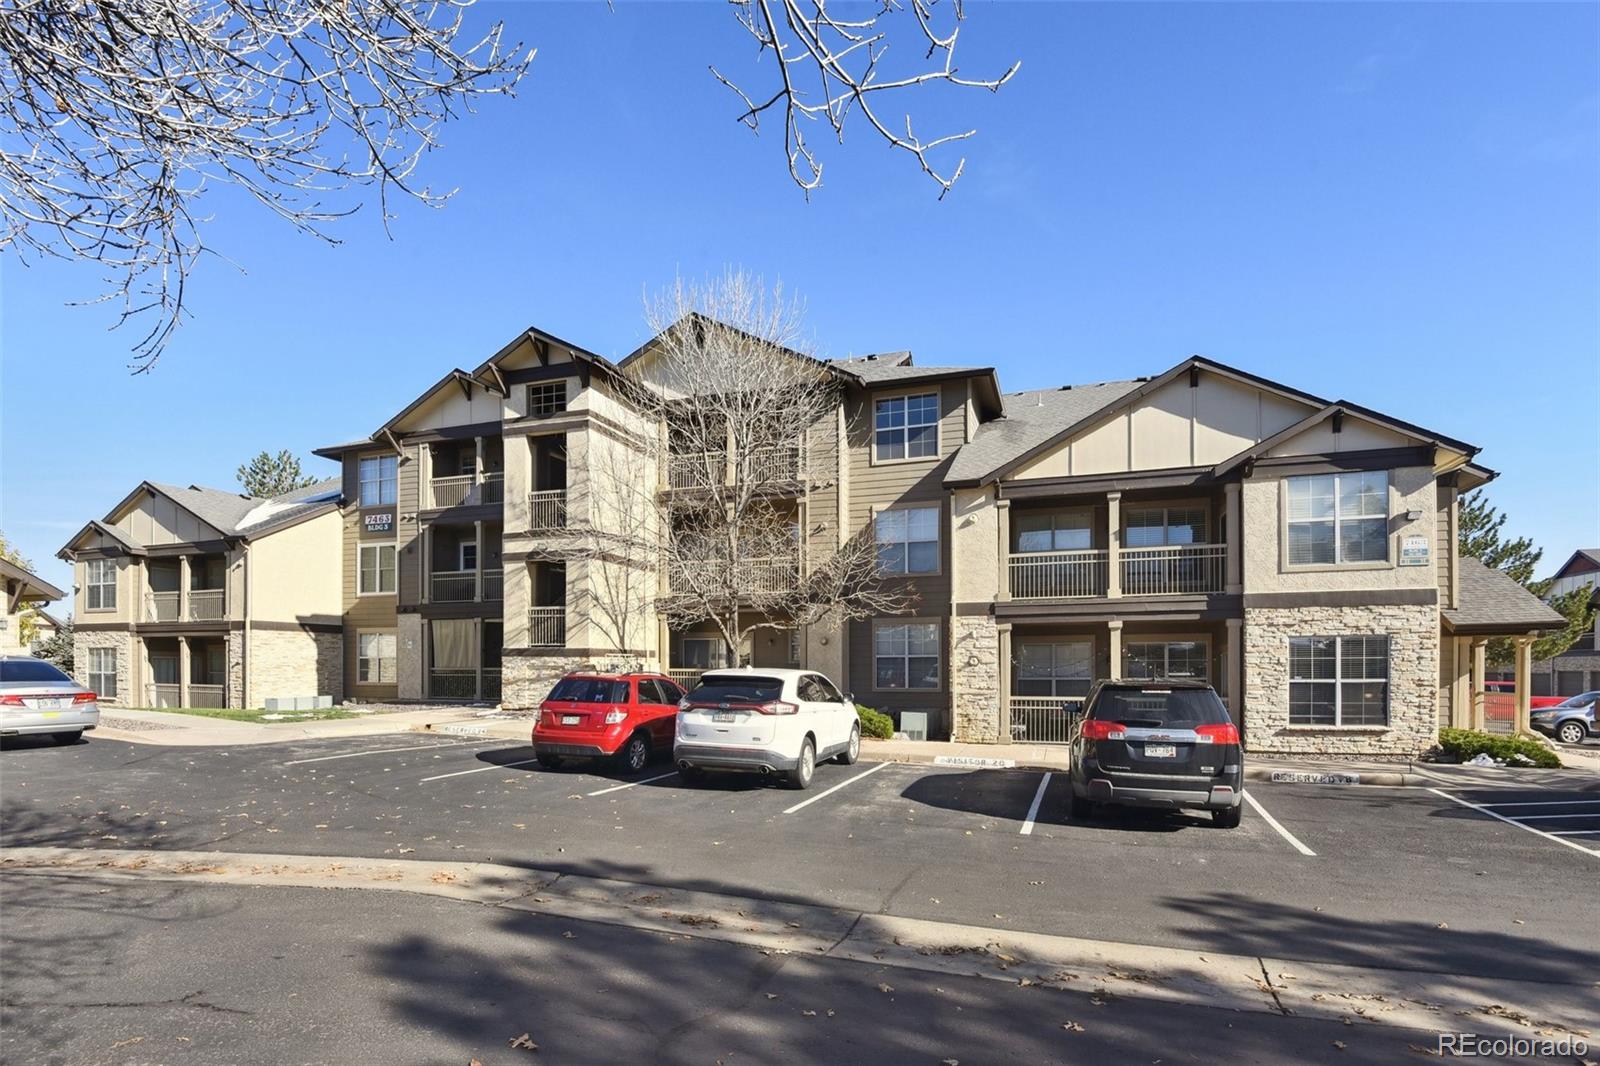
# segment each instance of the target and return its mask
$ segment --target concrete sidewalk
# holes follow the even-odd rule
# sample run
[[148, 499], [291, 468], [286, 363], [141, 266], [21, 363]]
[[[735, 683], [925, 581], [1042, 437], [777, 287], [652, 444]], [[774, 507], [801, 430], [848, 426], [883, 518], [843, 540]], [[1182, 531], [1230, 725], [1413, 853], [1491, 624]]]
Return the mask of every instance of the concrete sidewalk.
[[412, 710], [371, 714], [347, 719], [269, 723], [250, 723], [190, 714], [103, 707], [100, 726], [89, 735], [135, 743], [174, 746], [230, 746], [269, 744], [317, 739], [395, 734], [448, 726], [466, 726], [477, 721], [483, 709], [450, 707], [424, 707]]

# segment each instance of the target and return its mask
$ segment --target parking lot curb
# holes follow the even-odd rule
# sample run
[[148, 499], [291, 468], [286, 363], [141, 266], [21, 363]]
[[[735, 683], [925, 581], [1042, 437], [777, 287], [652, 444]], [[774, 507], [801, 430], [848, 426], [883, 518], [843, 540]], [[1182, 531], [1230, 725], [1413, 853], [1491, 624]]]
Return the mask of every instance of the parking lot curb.
[[1366, 785], [1388, 787], [1425, 787], [1439, 782], [1411, 771], [1327, 770], [1299, 769], [1281, 766], [1251, 766], [1247, 764], [1244, 773], [1246, 781], [1307, 784], [1341, 787]]
[[886, 751], [875, 751], [864, 745], [859, 760], [864, 763], [889, 763], [975, 769], [1018, 769], [1061, 772], [1070, 769], [1066, 757], [1057, 762], [1034, 760], [1019, 761], [1011, 758], [955, 755], [939, 755]]

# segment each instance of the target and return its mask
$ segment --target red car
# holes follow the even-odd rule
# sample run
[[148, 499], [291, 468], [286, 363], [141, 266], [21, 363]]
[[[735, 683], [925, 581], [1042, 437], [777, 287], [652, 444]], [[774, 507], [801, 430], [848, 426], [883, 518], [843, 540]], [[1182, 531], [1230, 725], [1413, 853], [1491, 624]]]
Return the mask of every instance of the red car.
[[685, 695], [680, 686], [666, 676], [651, 673], [607, 674], [573, 673], [559, 680], [540, 706], [540, 715], [532, 733], [532, 745], [539, 765], [554, 769], [571, 757], [613, 759], [621, 769], [636, 772], [644, 768], [653, 752], [672, 752], [678, 701]]
[[[1483, 683], [1487, 694], [1500, 694], [1510, 697], [1515, 697], [1515, 682], [1510, 680], [1487, 680]], [[1530, 699], [1530, 709], [1538, 709], [1556, 706], [1562, 702], [1565, 697], [1557, 696], [1542, 696], [1532, 695]]]

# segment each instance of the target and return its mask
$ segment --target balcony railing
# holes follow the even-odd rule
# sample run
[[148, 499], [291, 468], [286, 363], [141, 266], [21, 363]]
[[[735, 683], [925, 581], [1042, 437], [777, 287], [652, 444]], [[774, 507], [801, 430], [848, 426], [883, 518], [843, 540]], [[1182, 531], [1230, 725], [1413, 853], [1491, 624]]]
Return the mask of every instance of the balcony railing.
[[1012, 741], [1018, 743], [1066, 743], [1070, 741], [1073, 726], [1082, 712], [1082, 698], [1070, 696], [1024, 696], [1012, 695], [1009, 700]]
[[1100, 550], [1063, 551], [1014, 553], [1009, 556], [1008, 575], [1010, 594], [1013, 599], [1083, 598], [1104, 596], [1106, 591], [1107, 552]]
[[470, 602], [475, 600], [477, 591], [476, 572], [471, 570], [465, 571], [446, 571], [434, 572], [431, 576], [431, 597], [434, 602]]
[[[755, 482], [798, 481], [803, 479], [804, 465], [804, 449], [799, 441], [752, 450], [747, 465], [742, 466], [736, 458], [734, 465], [736, 473], [742, 471]], [[728, 454], [723, 451], [703, 451], [672, 454], [668, 459], [669, 487], [676, 489], [690, 488], [707, 484], [722, 484], [727, 477]]]
[[690, 488], [710, 483], [720, 483], [725, 479], [726, 463], [726, 452], [678, 452], [669, 456], [669, 487], [676, 489]]
[[503, 569], [483, 569], [482, 574], [482, 591], [481, 600], [488, 602], [495, 602], [503, 599]]
[[803, 451], [800, 444], [796, 443], [774, 446], [753, 451], [750, 457], [751, 476], [757, 482], [786, 481], [802, 481]]
[[463, 505], [468, 501], [475, 483], [475, 478], [471, 474], [446, 477], [434, 477], [430, 483], [430, 497], [433, 508], [448, 508]]
[[566, 605], [536, 606], [529, 609], [528, 646], [537, 647], [560, 647], [566, 644]]
[[147, 698], [149, 706], [153, 708], [172, 708], [180, 706], [180, 686], [176, 684], [152, 684], [147, 687]]
[[480, 487], [480, 502], [487, 505], [494, 505], [504, 503], [504, 474], [497, 472], [484, 474]]
[[666, 670], [666, 675], [686, 690], [693, 689], [701, 674], [708, 668], [670, 668]]
[[529, 516], [528, 529], [535, 532], [566, 529], [568, 523], [567, 506], [567, 493], [565, 489], [535, 491], [529, 495]]
[[[797, 586], [800, 575], [799, 559], [791, 558], [757, 558], [743, 560], [737, 564], [738, 576], [733, 584], [747, 596], [769, 595], [789, 591]], [[669, 590], [681, 592], [692, 586], [689, 576], [691, 571], [697, 574], [722, 568], [725, 564], [715, 560], [677, 560], [668, 568]], [[713, 584], [709, 590], [717, 592]]]
[[188, 594], [188, 619], [194, 621], [218, 621], [226, 618], [226, 595], [223, 589], [191, 589]]
[[192, 684], [188, 686], [189, 706], [193, 708], [219, 709], [226, 708], [225, 686], [220, 684]]
[[473, 670], [440, 670], [436, 669], [429, 672], [429, 697], [435, 699], [475, 700], [477, 696], [477, 672]]
[[1121, 585], [1124, 596], [1178, 595], [1222, 592], [1224, 588], [1227, 546], [1223, 544], [1196, 544], [1155, 547], [1127, 548], [1120, 550]]
[[152, 592], [147, 595], [147, 607], [146, 616], [148, 621], [157, 622], [170, 622], [180, 620], [180, 593], [176, 591], [169, 592]]

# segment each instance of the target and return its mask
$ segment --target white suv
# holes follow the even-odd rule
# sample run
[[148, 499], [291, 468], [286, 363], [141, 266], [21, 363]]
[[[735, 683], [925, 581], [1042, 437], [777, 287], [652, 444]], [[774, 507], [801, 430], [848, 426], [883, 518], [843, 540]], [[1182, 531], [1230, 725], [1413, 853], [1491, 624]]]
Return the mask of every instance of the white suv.
[[741, 668], [706, 672], [679, 704], [673, 758], [683, 778], [692, 780], [704, 770], [735, 770], [782, 775], [789, 788], [805, 789], [811, 783], [817, 761], [833, 758], [846, 765], [856, 762], [860, 751], [860, 726], [853, 700], [819, 672], [791, 669]]

